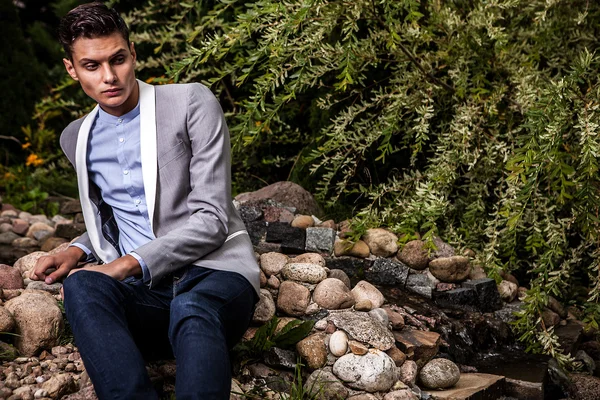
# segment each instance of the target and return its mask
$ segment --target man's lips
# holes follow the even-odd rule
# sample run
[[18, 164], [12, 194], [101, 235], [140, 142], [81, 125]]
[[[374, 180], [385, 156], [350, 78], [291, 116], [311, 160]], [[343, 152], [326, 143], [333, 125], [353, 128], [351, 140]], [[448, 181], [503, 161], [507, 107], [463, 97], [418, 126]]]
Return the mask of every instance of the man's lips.
[[110, 96], [118, 95], [122, 90], [123, 89], [117, 88], [113, 88], [106, 90], [102, 92], [102, 93], [106, 94]]

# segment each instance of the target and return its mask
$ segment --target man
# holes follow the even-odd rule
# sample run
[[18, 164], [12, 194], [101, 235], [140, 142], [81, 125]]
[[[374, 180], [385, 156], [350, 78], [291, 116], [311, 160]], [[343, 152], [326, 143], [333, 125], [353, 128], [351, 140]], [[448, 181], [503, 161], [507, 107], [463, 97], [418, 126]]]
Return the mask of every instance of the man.
[[[157, 399], [145, 369], [145, 358], [160, 355], [165, 344], [177, 361], [176, 399], [228, 399], [231, 379], [228, 350], [240, 339], [251, 319], [259, 288], [259, 270], [248, 235], [231, 201], [229, 136], [222, 110], [210, 90], [199, 84], [152, 86], [136, 80], [134, 71], [136, 53], [126, 25], [118, 14], [101, 3], [89, 3], [73, 9], [61, 21], [59, 36], [66, 53], [64, 64], [68, 73], [98, 105], [86, 116], [71, 123], [61, 134], [61, 147], [77, 171], [81, 203], [87, 232], [64, 252], [40, 258], [30, 277], [51, 283], [68, 275], [63, 285], [65, 310], [85, 365], [100, 399]], [[97, 261], [99, 265], [77, 267], [82, 261]]]

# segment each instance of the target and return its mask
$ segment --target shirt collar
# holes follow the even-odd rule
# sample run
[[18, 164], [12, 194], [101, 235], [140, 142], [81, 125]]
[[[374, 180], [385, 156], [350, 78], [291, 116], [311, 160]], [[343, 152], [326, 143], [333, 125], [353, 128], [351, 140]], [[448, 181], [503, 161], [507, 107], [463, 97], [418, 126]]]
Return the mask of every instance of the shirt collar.
[[111, 124], [116, 125], [120, 123], [126, 124], [136, 118], [140, 113], [140, 103], [138, 98], [138, 102], [135, 108], [123, 115], [118, 117], [110, 114], [106, 112], [100, 107], [98, 113], [98, 120], [102, 122]]

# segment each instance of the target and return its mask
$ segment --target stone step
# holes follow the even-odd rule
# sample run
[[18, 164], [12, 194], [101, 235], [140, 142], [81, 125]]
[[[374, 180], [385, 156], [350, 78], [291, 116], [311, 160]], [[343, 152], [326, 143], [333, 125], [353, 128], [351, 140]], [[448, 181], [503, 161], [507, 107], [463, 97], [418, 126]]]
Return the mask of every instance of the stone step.
[[503, 376], [480, 373], [463, 373], [456, 385], [449, 389], [432, 391], [423, 391], [426, 395], [430, 396], [429, 398], [433, 400], [495, 400], [501, 398], [504, 394], [504, 389], [505, 379]]

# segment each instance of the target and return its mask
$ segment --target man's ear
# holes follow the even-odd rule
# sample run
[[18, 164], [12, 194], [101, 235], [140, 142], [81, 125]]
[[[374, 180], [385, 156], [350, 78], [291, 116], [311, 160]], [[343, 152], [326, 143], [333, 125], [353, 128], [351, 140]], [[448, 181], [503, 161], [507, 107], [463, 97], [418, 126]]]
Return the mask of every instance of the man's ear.
[[66, 58], [63, 58], [63, 62], [68, 73], [73, 79], [77, 81], [79, 80], [77, 76], [77, 74], [73, 65], [72, 61]]
[[137, 58], [136, 52], [134, 46], [134, 42], [130, 42], [130, 52], [132, 55], [134, 64], [136, 61], [136, 56]]

